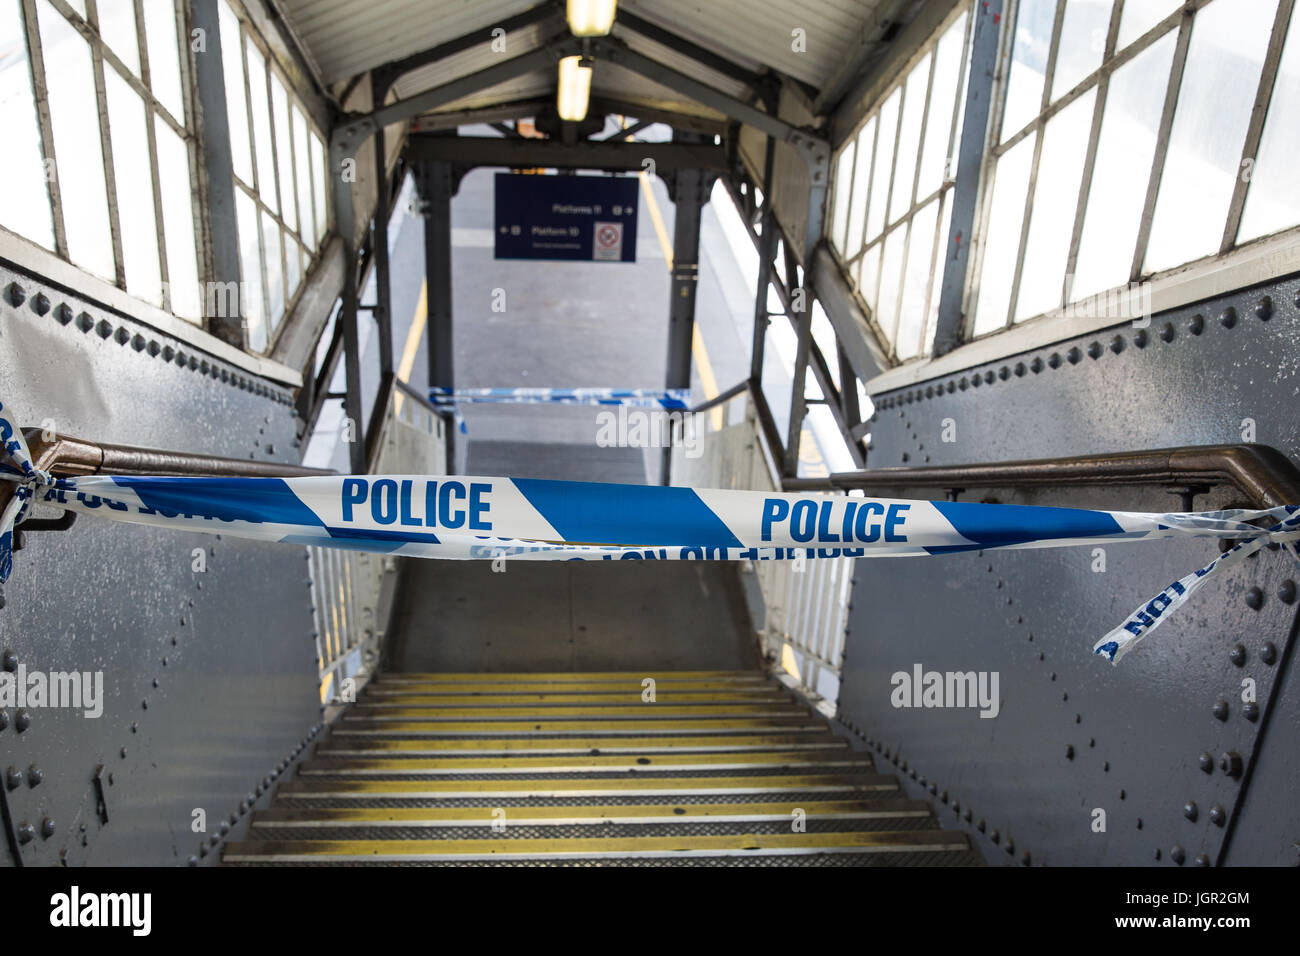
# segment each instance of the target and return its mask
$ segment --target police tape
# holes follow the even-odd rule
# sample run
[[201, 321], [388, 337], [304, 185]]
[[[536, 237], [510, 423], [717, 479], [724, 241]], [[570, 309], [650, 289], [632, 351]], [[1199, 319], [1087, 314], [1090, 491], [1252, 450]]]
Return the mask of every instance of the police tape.
[[1093, 651], [1116, 663], [1210, 577], [1273, 542], [1300, 561], [1300, 507], [1159, 514], [981, 503], [883, 499], [834, 494], [797, 494], [472, 476], [336, 476], [289, 478], [225, 478], [102, 476], [55, 478], [35, 468], [21, 435], [0, 406], [0, 435], [11, 462], [2, 475], [18, 484], [0, 523], [0, 581], [12, 570], [12, 532], [34, 502], [127, 522], [269, 541], [426, 558], [540, 560], [770, 560], [934, 556], [982, 550], [1015, 550], [1187, 536], [1243, 539], [1210, 564], [1170, 585], [1096, 644]]
[[549, 388], [537, 387], [503, 388], [453, 388], [433, 387], [429, 393], [430, 402], [436, 405], [485, 404], [558, 404], [581, 405], [622, 405], [634, 407], [684, 411], [689, 407], [690, 389]]

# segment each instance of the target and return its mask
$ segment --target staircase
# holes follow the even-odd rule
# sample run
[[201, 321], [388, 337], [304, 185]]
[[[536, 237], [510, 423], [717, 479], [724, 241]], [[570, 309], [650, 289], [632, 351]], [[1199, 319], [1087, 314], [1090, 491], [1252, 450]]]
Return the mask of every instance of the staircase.
[[279, 787], [269, 809], [254, 814], [245, 841], [228, 843], [222, 858], [226, 865], [322, 864], [583, 865], [975, 865], [982, 862], [964, 834], [940, 829], [929, 802], [905, 798], [895, 777], [876, 773], [869, 754], [854, 751], [784, 686], [759, 671], [678, 671], [656, 675], [651, 702], [643, 673], [384, 674], [371, 681], [295, 775]]

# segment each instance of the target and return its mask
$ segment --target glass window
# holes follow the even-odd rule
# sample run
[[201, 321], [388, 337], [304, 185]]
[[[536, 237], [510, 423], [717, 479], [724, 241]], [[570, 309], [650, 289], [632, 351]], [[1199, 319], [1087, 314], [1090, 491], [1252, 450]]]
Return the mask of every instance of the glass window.
[[997, 163], [987, 228], [984, 237], [981, 276], [973, 332], [977, 335], [1003, 328], [1007, 323], [1032, 160], [1036, 134], [1031, 134], [1006, 152]]
[[[860, 131], [857, 138], [856, 150], [845, 151], [856, 158], [852, 174], [853, 194], [856, 198], [852, 203], [848, 221], [845, 241], [841, 247], [850, 256], [856, 254], [862, 243], [869, 197], [876, 126], [876, 120], [874, 116]], [[846, 184], [851, 180], [845, 179]]]
[[1057, 0], [1021, 0], [1016, 14], [1015, 37], [1003, 110], [1001, 141], [1005, 141], [1025, 126], [1040, 110], [1044, 82], [1050, 49]]
[[247, 345], [255, 351], [264, 351], [269, 343], [265, 315], [264, 290], [262, 279], [262, 263], [258, 225], [259, 219], [255, 202], [244, 190], [236, 190], [237, 224], [242, 267], [242, 281], [240, 302], [245, 320]]
[[1128, 283], [1146, 195], [1165, 96], [1165, 83], [1153, 83], [1152, 77], [1168, 77], [1177, 36], [1172, 31], [1112, 74], [1109, 84], [1075, 270], [1071, 287], [1071, 300], [1079, 300]]
[[5, 129], [5, 157], [7, 188], [0, 189], [0, 224], [48, 249], [54, 250], [55, 244], [44, 157], [29, 69], [26, 41], [18, 0], [0, 0], [0, 70], [0, 128]]
[[241, 34], [238, 19], [224, 0], [219, 4], [219, 25], [228, 122], [234, 172], [241, 179], [250, 185], [253, 181], [247, 99], [245, 89]]
[[924, 119], [931, 59], [928, 53], [916, 65], [909, 74], [904, 90], [904, 98], [889, 211], [889, 219], [891, 223], [896, 221], [912, 207], [922, 124]]
[[160, 307], [163, 303], [161, 274], [145, 105], [141, 97], [114, 71], [108, 70], [105, 75], [107, 105], [114, 146], [113, 160], [118, 207], [130, 213], [120, 217], [127, 292]]
[[1219, 251], [1226, 218], [1241, 167], [1243, 147], [1278, 0], [1215, 0], [1195, 16], [1145, 260], [1145, 272], [1158, 272]]
[[75, 264], [112, 281], [116, 274], [92, 58], [88, 42], [45, 0], [37, 0], [41, 44], [45, 61], [59, 66], [45, 72], [63, 218], [67, 235], [68, 257]]
[[[885, 343], [901, 361], [929, 351], [934, 325], [928, 321], [932, 299], [938, 305], [934, 253], [940, 233], [946, 237], [951, 203], [943, 200], [953, 185], [949, 159], [955, 148], [954, 130], [959, 129], [969, 44], [969, 13], [963, 6], [914, 56], [910, 66], [894, 86], [883, 91], [878, 107], [869, 113], [855, 138], [842, 147], [835, 168], [836, 188], [847, 192], [848, 212], [835, 207], [829, 235]], [[896, 325], [901, 339], [894, 343]]]
[[179, 316], [195, 320], [201, 318], [203, 305], [196, 264], [195, 227], [192, 213], [188, 150], [185, 143], [160, 116], [155, 116], [154, 126], [157, 146], [160, 190], [162, 201], [172, 311]]
[[[23, 20], [26, 7], [15, 0], [0, 0], [0, 110], [5, 121], [6, 157], [15, 169], [0, 205], [0, 222], [140, 299], [195, 322], [201, 319], [197, 244], [195, 240], [194, 133], [189, 128], [180, 75], [180, 54], [176, 0], [97, 0], [87, 20], [84, 5], [56, 6], [48, 0], [34, 0], [36, 35]], [[25, 76], [29, 68], [48, 92], [47, 111], [34, 109], [33, 85]], [[53, 158], [47, 163], [42, 156], [52, 142]], [[141, 21], [140, 8], [152, 14]]]
[[1300, 58], [1300, 16], [1293, 12], [1259, 147], [1253, 168], [1249, 168], [1249, 186], [1238, 241], [1249, 240], [1300, 224], [1300, 177], [1296, 170], [1296, 157], [1300, 155]]
[[1065, 275], [1092, 118], [1095, 93], [1094, 88], [1072, 102], [1047, 123], [1030, 210], [1029, 230], [1020, 286], [1015, 307], [1015, 317], [1017, 321], [1055, 309], [1062, 304]]
[[1117, 49], [1122, 49], [1143, 35], [1182, 6], [1181, 0], [1124, 0], [1117, 42]]
[[177, 123], [184, 123], [185, 115], [180, 66], [176, 14], [173, 0], [144, 0], [143, 6], [150, 73], [150, 89]]
[[1067, 0], [1054, 70], [1051, 97], [1053, 102], [1069, 91], [1100, 67], [1103, 57], [1111, 13], [1112, 0]]

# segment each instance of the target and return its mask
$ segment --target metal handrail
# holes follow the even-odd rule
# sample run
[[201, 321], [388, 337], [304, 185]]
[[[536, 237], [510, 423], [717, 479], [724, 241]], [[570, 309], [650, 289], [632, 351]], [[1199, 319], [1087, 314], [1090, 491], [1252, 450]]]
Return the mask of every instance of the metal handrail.
[[34, 464], [39, 468], [61, 477], [97, 475], [243, 477], [301, 477], [331, 475], [336, 472], [292, 464], [238, 459], [109, 443], [101, 443], [66, 435], [61, 435], [47, 439], [41, 429], [23, 429]]
[[1124, 485], [1163, 484], [1181, 486], [1232, 485], [1258, 508], [1270, 508], [1288, 504], [1300, 504], [1300, 469], [1285, 455], [1272, 447], [1260, 445], [1210, 445], [1076, 456], [948, 466], [892, 467], [838, 473], [822, 478], [785, 479], [786, 491], [869, 490], [920, 487], [954, 489], [1003, 487], [1016, 488], [1073, 485]]

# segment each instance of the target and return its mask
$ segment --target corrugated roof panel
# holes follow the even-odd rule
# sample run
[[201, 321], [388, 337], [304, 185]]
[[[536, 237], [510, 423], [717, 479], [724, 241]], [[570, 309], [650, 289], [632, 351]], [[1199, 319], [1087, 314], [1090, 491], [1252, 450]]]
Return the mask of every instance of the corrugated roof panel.
[[[884, 0], [706, 0], [621, 0], [619, 6], [679, 35], [742, 63], [764, 64], [820, 89], [845, 59], [852, 55], [852, 48], [862, 27], [871, 21]], [[806, 52], [793, 51], [792, 30], [804, 29], [806, 38]]]
[[536, 0], [357, 0], [279, 0], [298, 37], [307, 46], [328, 84], [339, 81], [394, 59], [404, 57], [477, 30], [489, 31], [495, 23], [538, 5]]
[[[407, 75], [396, 88], [402, 98], [482, 69], [498, 60], [488, 43], [493, 25], [540, 5], [535, 0], [279, 0], [295, 31], [330, 84], [478, 30], [484, 33], [484, 44]], [[621, 0], [622, 8], [751, 70], [769, 66], [820, 89], [852, 52], [856, 40], [886, 0], [691, 0]], [[735, 78], [715, 71], [666, 46], [618, 26], [615, 33], [633, 49], [733, 96], [746, 97], [749, 91]], [[644, 103], [664, 103], [667, 108], [685, 108], [685, 97], [631, 74], [617, 78], [616, 85], [627, 95], [638, 92]], [[534, 93], [547, 92], [537, 77], [515, 82], [467, 97], [479, 106], [501, 102], [501, 96], [517, 96], [525, 86]], [[552, 26], [533, 26], [507, 37], [507, 54], [522, 53], [537, 46]], [[792, 30], [806, 31], [806, 51], [793, 50]], [[689, 104], [690, 112], [699, 112], [700, 104]]]

